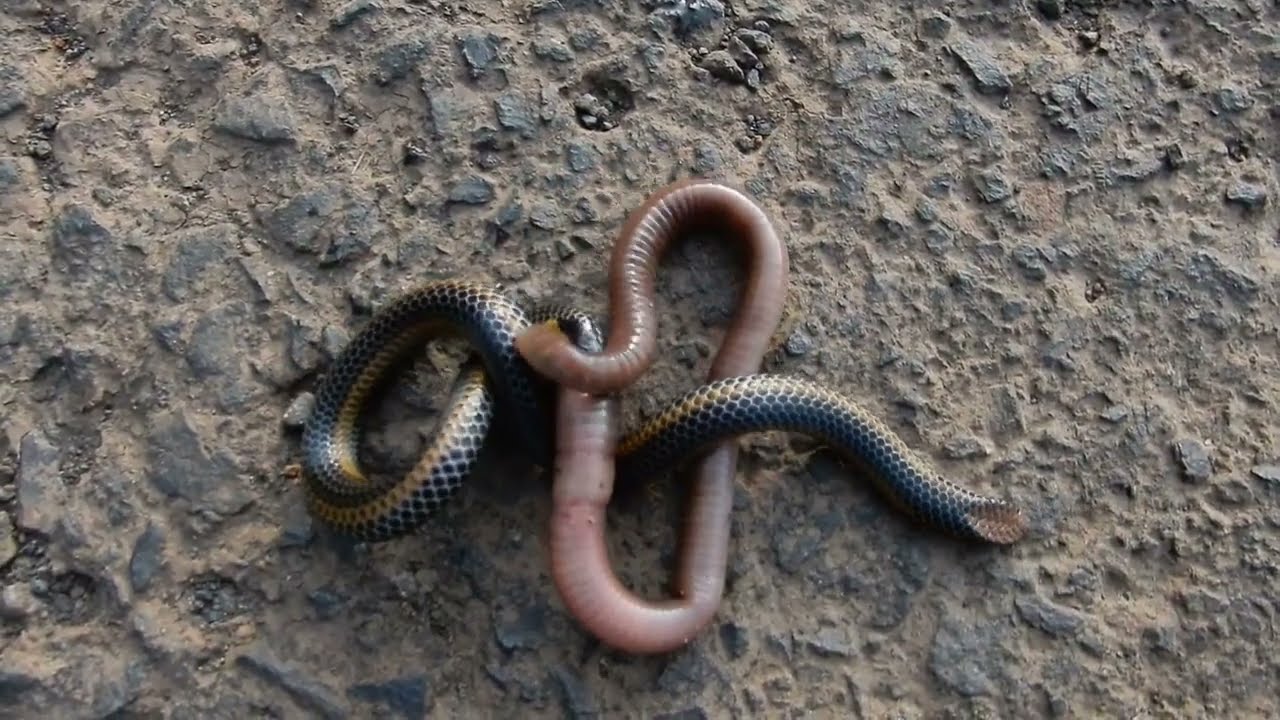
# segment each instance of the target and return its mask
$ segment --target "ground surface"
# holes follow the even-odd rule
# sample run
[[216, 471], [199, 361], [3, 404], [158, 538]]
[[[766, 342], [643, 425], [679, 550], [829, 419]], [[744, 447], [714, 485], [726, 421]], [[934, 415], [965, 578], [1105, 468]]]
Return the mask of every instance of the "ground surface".
[[[435, 0], [88, 0], [76, 3], [7, 0], [0, 18], [0, 548], [0, 715], [7, 717], [1273, 717], [1279, 712], [1280, 358], [1280, 9], [1270, 0], [1105, 3], [1058, 0], [897, 4], [793, 1]], [[563, 298], [603, 311], [608, 247], [627, 212], [671, 178], [706, 174], [745, 189], [767, 210], [790, 245], [792, 272], [787, 321], [766, 367], [835, 385], [876, 412], [959, 483], [1020, 502], [1033, 518], [1033, 537], [1010, 550], [960, 546], [890, 513], [866, 484], [805, 441], [765, 435], [744, 444], [729, 587], [716, 623], [685, 652], [641, 660], [599, 649], [565, 614], [546, 572], [547, 489], [501, 452], [426, 534], [374, 547], [348, 547], [308, 521], [289, 465], [298, 461], [298, 399], [375, 306], [417, 279], [465, 274], [506, 283], [524, 298]], [[681, 246], [662, 273], [662, 360], [627, 397], [628, 423], [698, 381], [734, 302], [734, 255], [713, 242]], [[657, 598], [673, 558], [680, 486], [669, 479], [611, 516], [610, 541], [627, 584]], [[366, 461], [390, 472], [414, 460], [448, 377], [426, 361], [378, 411]]]

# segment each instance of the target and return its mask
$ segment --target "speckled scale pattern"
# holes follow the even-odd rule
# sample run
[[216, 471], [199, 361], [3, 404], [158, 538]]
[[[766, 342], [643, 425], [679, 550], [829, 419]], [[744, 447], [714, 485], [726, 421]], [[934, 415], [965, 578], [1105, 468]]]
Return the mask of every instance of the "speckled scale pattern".
[[454, 385], [437, 433], [415, 466], [398, 481], [385, 486], [372, 486], [338, 497], [316, 492], [308, 493], [308, 505], [311, 512], [334, 528], [356, 539], [371, 542], [385, 541], [416, 530], [456, 494], [473, 469], [491, 424], [495, 404], [483, 367], [476, 361], [464, 365]]
[[[311, 512], [337, 530], [366, 541], [383, 541], [415, 530], [456, 493], [471, 472], [500, 403], [516, 411], [527, 450], [540, 462], [550, 450], [550, 410], [539, 393], [541, 382], [514, 349], [514, 335], [532, 322], [564, 321], [579, 343], [599, 348], [602, 334], [589, 315], [565, 306], [544, 306], [528, 314], [494, 286], [446, 279], [412, 289], [379, 311], [337, 358], [315, 392], [316, 402], [303, 434], [303, 472]], [[426, 341], [442, 335], [462, 336], [474, 349], [472, 356], [460, 370], [433, 440], [412, 470], [397, 481], [372, 484], [358, 465], [357, 417], [373, 391], [399, 359], [420, 349]]]
[[814, 383], [798, 378], [761, 374], [720, 379], [695, 389], [674, 401], [649, 422], [623, 439], [619, 449], [619, 482], [643, 482], [687, 456], [718, 441], [754, 432], [787, 431], [815, 436], [837, 450], [868, 474], [879, 491], [898, 509], [916, 520], [957, 537], [1005, 544], [1021, 539], [1028, 529], [1019, 509], [1004, 500], [982, 496], [945, 480], [917, 456], [888, 427], [846, 397]]

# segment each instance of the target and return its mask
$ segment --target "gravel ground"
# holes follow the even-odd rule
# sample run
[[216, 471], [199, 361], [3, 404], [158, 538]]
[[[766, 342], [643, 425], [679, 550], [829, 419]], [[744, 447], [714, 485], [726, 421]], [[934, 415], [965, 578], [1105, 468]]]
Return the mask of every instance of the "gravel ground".
[[[1280, 132], [1280, 6], [1271, 0], [878, 3], [783, 0], [277, 0], [252, 4], [225, 0], [5, 0], [0, 24], [0, 402], [0, 716], [17, 718], [824, 717], [1275, 717], [1280, 711], [1277, 615], [1280, 611]], [[420, 278], [466, 275], [504, 283], [524, 299], [566, 299], [603, 312], [608, 250], [625, 214], [668, 180], [697, 173], [744, 188], [773, 216], [794, 260], [787, 319], [766, 368], [829, 382], [873, 410], [958, 482], [1020, 502], [1032, 517], [1033, 536], [1009, 550], [963, 546], [906, 522], [830, 454], [804, 439], [764, 435], [743, 442], [729, 586], [716, 623], [684, 652], [638, 659], [599, 648], [564, 612], [547, 573], [545, 482], [496, 452], [447, 512], [423, 534], [374, 547], [346, 544], [308, 520], [293, 473], [307, 389], [375, 307]], [[734, 303], [735, 256], [718, 243], [688, 243], [674, 251], [661, 276], [661, 361], [626, 398], [629, 425], [699, 380]], [[640, 594], [659, 597], [671, 570], [683, 486], [676, 475], [613, 511], [609, 538], [623, 579]], [[420, 450], [455, 357], [442, 345], [377, 406], [365, 458], [384, 473], [405, 468]]]

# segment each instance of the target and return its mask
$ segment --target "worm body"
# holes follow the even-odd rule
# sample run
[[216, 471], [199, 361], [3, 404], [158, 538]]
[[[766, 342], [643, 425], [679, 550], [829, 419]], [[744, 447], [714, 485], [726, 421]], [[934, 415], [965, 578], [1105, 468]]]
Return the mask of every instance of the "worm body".
[[706, 230], [718, 233], [722, 239], [741, 245], [750, 257], [750, 269], [738, 311], [710, 368], [711, 378], [753, 371], [760, 362], [769, 339], [780, 320], [789, 272], [787, 251], [764, 212], [746, 196], [732, 188], [706, 180], [688, 179], [673, 183], [655, 193], [627, 218], [611, 255], [609, 294], [609, 332], [603, 352], [589, 353], [575, 346], [565, 335], [546, 325], [533, 325], [516, 337], [517, 350], [539, 374], [562, 386], [596, 394], [615, 393], [635, 381], [652, 363], [656, 352], [657, 316], [655, 301], [655, 278], [661, 258], [674, 240], [689, 233]]
[[[719, 604], [723, 563], [728, 561], [717, 548], [728, 546], [715, 537], [721, 533], [715, 503], [697, 502], [683, 539], [686, 554], [693, 550], [701, 555], [691, 564], [687, 557], [677, 579], [677, 597], [653, 602], [640, 598], [621, 584], [608, 557], [605, 535], [607, 506], [613, 489], [617, 418], [616, 398], [592, 396], [570, 389], [561, 389], [558, 404], [558, 458], [550, 527], [549, 548], [553, 581], [570, 614], [599, 641], [626, 652], [641, 654], [665, 652], [678, 648], [695, 638], [714, 616]], [[699, 506], [706, 517], [696, 515]]]
[[626, 222], [612, 255], [610, 286], [610, 335], [603, 349], [586, 346], [547, 326], [533, 326], [517, 338], [517, 349], [537, 371], [560, 385], [556, 430], [555, 499], [551, 529], [550, 560], [557, 591], [576, 618], [594, 635], [622, 650], [638, 653], [669, 651], [684, 645], [711, 621], [721, 600], [727, 570], [733, 490], [738, 452], [736, 438], [718, 440], [698, 463], [681, 540], [681, 553], [674, 583], [677, 598], [655, 604], [641, 599], [620, 585], [603, 549], [607, 503], [612, 492], [615, 435], [610, 400], [591, 396], [615, 392], [636, 379], [652, 362], [656, 346], [655, 274], [661, 257], [675, 240], [691, 232], [709, 230], [748, 249], [749, 273], [734, 318], [710, 367], [709, 380], [757, 372], [782, 315], [789, 270], [787, 251], [764, 212], [743, 194], [725, 186], [701, 180], [684, 180], [671, 184], [652, 195]]

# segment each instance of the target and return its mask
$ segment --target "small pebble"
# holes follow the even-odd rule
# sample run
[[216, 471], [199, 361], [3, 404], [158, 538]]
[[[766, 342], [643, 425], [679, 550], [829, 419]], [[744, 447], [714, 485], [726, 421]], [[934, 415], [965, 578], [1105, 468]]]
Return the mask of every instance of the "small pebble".
[[1175, 454], [1181, 465], [1184, 479], [1188, 482], [1200, 484], [1208, 480], [1212, 473], [1212, 462], [1206, 450], [1202, 444], [1193, 440], [1181, 440], [1176, 443], [1174, 447]]
[[1265, 186], [1258, 184], [1245, 182], [1241, 182], [1231, 186], [1224, 195], [1227, 201], [1241, 206], [1249, 210], [1256, 210], [1265, 206], [1268, 201], [1268, 194]]
[[478, 176], [471, 176], [458, 183], [449, 191], [448, 198], [451, 203], [470, 205], [483, 205], [492, 201], [496, 194], [493, 185], [487, 180]]
[[1051, 20], [1056, 20], [1062, 18], [1063, 8], [1062, 0], [1037, 0], [1036, 5], [1037, 9], [1044, 18]]
[[1119, 423], [1129, 416], [1129, 410], [1125, 406], [1116, 404], [1108, 407], [1101, 412], [1100, 416], [1105, 420], [1112, 423]]
[[19, 550], [16, 540], [14, 536], [15, 530], [12, 520], [7, 512], [0, 511], [0, 568], [4, 567], [18, 554]]
[[20, 620], [36, 613], [39, 608], [39, 603], [28, 585], [17, 583], [5, 587], [0, 593], [0, 618], [10, 620]]
[[1215, 93], [1214, 102], [1221, 111], [1229, 113], [1237, 113], [1245, 111], [1253, 106], [1254, 100], [1247, 91], [1234, 88], [1224, 88]]
[[944, 452], [948, 458], [961, 460], [986, 457], [990, 455], [991, 450], [983, 441], [975, 437], [963, 437], [950, 440], [944, 445]]
[[1255, 477], [1269, 483], [1280, 489], [1280, 465], [1258, 465], [1251, 468], [1251, 474]]
[[813, 347], [813, 340], [804, 330], [796, 329], [789, 336], [785, 342], [784, 349], [787, 354], [792, 357], [801, 357], [809, 353]]
[[707, 70], [715, 77], [726, 81], [738, 83], [745, 82], [745, 73], [727, 50], [717, 50], [707, 54], [700, 63], [703, 68]]

